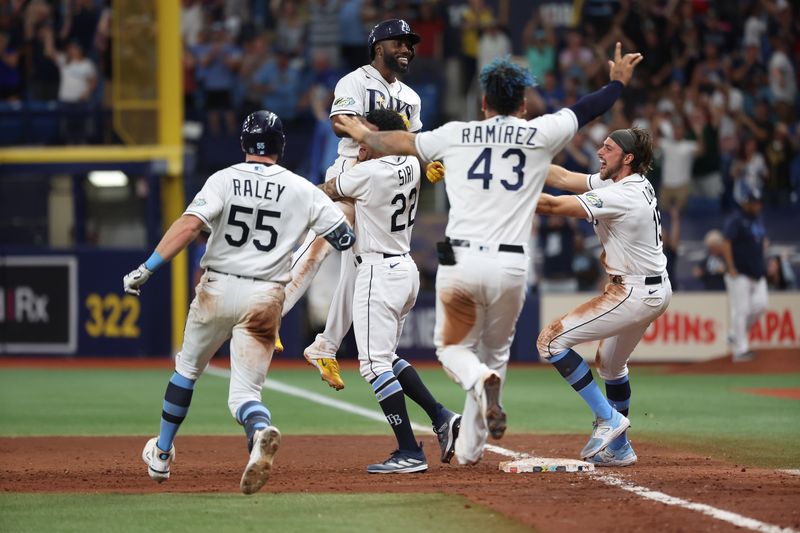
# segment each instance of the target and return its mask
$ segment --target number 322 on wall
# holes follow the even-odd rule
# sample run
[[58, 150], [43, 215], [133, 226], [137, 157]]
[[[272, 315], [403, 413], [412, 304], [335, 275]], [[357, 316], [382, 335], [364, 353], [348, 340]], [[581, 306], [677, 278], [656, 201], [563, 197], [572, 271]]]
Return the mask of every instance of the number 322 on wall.
[[111, 293], [102, 296], [96, 293], [92, 293], [87, 296], [85, 304], [90, 314], [90, 318], [85, 324], [86, 331], [91, 337], [128, 338], [139, 338], [140, 330], [137, 323], [140, 312], [140, 300], [134, 296], [127, 294], [121, 297], [117, 294]]

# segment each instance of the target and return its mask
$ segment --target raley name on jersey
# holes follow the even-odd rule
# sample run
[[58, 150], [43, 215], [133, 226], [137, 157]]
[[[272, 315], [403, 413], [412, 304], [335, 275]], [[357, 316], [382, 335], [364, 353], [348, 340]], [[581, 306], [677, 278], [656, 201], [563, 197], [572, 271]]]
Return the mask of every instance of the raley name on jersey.
[[401, 186], [405, 185], [412, 182], [414, 178], [412, 166], [408, 165], [398, 170], [399, 184]]
[[529, 127], [509, 124], [505, 125], [487, 124], [479, 124], [477, 125], [463, 128], [462, 133], [461, 142], [465, 144], [506, 144], [513, 143], [521, 146], [534, 147], [533, 138], [538, 129]]
[[270, 200], [279, 201], [282, 194], [286, 187], [285, 185], [281, 185], [273, 182], [258, 180], [242, 180], [234, 178], [232, 181], [233, 185], [233, 194], [242, 197], [255, 197]]
[[410, 119], [411, 115], [411, 105], [391, 96], [387, 96], [377, 89], [367, 88], [366, 90], [369, 97], [368, 112], [381, 108], [393, 110], [404, 115]]

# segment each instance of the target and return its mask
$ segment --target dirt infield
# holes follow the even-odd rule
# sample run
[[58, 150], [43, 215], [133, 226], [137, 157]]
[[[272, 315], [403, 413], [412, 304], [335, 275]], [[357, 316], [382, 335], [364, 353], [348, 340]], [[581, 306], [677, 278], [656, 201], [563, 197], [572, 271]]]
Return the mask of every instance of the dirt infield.
[[[438, 492], [461, 495], [543, 532], [571, 530], [602, 531], [652, 531], [735, 530], [734, 526], [694, 511], [650, 501], [618, 488], [608, 486], [592, 474], [508, 474], [498, 471], [500, 456], [487, 452], [482, 463], [472, 468], [438, 464], [438, 447], [432, 436], [424, 439], [431, 470], [421, 475], [367, 475], [365, 464], [384, 459], [393, 444], [392, 437], [300, 436], [286, 435], [276, 460], [272, 478], [262, 491], [271, 492], [365, 492], [373, 493]], [[176, 461], [171, 480], [159, 486], [150, 480], [139, 455], [147, 437], [40, 437], [0, 439], [0, 490], [7, 492], [147, 493], [166, 492], [237, 492], [240, 475], [247, 456], [243, 437], [178, 437]], [[612, 471], [633, 484], [779, 526], [800, 529], [800, 476], [772, 470], [747, 468], [647, 443], [635, 443], [640, 460], [636, 466]], [[585, 441], [585, 436], [509, 435], [498, 443], [509, 449], [553, 457], [574, 457]], [[601, 474], [610, 474], [613, 469], [603, 469]]]

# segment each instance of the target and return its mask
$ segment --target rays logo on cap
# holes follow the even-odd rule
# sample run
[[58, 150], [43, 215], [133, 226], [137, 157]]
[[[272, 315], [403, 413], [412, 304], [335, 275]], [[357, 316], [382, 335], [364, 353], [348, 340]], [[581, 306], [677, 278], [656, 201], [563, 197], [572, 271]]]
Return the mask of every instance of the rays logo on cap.
[[400, 22], [402, 31], [405, 33], [410, 33], [411, 31], [409, 24], [404, 20], [401, 19]]

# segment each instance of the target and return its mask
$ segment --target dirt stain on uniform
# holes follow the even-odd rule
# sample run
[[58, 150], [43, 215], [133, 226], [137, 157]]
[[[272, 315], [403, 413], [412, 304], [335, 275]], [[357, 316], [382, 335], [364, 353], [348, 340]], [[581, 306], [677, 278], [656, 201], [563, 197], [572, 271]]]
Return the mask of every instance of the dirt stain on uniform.
[[541, 331], [537, 341], [537, 348], [540, 355], [548, 358], [552, 356], [549, 350], [549, 343], [555, 338], [564, 331], [564, 326], [562, 320], [567, 316], [565, 315], [551, 322], [546, 328]]
[[202, 323], [206, 323], [212, 320], [215, 316], [217, 305], [217, 296], [209, 292], [208, 287], [208, 281], [204, 278], [198, 285], [196, 292], [196, 296], [191, 307], [197, 321]]
[[459, 288], [450, 288], [442, 291], [441, 300], [444, 307], [444, 324], [442, 338], [444, 345], [451, 345], [459, 343], [467, 336], [474, 325], [476, 320], [476, 304], [472, 295], [466, 290]]
[[628, 289], [623, 285], [608, 282], [605, 287], [604, 293], [580, 305], [559, 319], [552, 322], [541, 332], [537, 341], [537, 347], [541, 355], [548, 357], [556, 354], [550, 353], [550, 343], [564, 331], [564, 322], [574, 326], [584, 321], [588, 317], [593, 317], [609, 311], [627, 297]]
[[303, 260], [300, 268], [292, 280], [286, 287], [286, 292], [292, 293], [298, 290], [309, 276], [313, 276], [318, 270], [321, 264], [333, 248], [325, 239], [317, 236], [310, 244], [307, 250], [307, 257]]
[[280, 326], [282, 309], [284, 298], [284, 290], [282, 289], [273, 289], [260, 301], [251, 308], [245, 320], [244, 327], [253, 339], [263, 345], [266, 350], [273, 350], [275, 345], [278, 330]]

